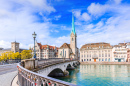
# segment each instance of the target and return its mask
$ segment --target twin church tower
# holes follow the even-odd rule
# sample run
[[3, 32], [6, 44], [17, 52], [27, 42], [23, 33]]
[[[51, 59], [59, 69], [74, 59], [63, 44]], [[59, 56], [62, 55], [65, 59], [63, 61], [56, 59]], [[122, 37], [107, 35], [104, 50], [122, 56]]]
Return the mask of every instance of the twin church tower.
[[64, 43], [58, 50], [58, 58], [78, 58], [78, 54], [77, 41], [77, 35], [75, 30], [74, 21], [74, 15], [72, 11], [72, 28], [70, 36], [70, 44]]

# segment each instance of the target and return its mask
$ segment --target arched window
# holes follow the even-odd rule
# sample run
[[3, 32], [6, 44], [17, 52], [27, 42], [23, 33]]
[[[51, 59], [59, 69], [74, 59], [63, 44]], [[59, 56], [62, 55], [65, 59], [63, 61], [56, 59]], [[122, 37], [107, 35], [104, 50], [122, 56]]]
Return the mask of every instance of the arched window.
[[72, 40], [73, 42], [73, 37]]

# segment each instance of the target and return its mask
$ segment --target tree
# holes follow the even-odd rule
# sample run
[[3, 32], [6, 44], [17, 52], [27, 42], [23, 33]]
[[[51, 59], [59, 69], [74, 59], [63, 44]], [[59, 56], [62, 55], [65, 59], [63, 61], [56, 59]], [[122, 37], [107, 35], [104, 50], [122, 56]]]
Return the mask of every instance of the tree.
[[11, 51], [10, 52], [6, 52], [7, 54], [8, 59], [14, 59], [12, 58], [12, 54], [13, 54], [15, 53]]
[[5, 61], [8, 59], [7, 54], [7, 52], [3, 53], [2, 54], [1, 59]]
[[19, 52], [16, 52], [15, 55], [15, 59], [20, 59], [21, 57], [21, 56]]
[[23, 50], [21, 53], [21, 59], [28, 59], [32, 58], [32, 51], [30, 50]]

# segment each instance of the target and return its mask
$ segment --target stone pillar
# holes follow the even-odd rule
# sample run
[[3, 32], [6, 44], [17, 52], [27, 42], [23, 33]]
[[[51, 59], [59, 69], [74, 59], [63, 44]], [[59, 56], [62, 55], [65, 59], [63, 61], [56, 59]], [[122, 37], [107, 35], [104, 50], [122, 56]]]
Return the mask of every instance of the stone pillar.
[[37, 68], [38, 64], [38, 60], [34, 59], [26, 59], [21, 61], [23, 65], [24, 68], [31, 70], [35, 68]]

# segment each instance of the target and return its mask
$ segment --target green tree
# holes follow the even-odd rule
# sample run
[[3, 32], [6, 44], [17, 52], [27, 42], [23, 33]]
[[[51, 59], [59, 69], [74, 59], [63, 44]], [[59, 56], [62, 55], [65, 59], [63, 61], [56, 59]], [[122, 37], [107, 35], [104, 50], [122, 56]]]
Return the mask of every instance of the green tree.
[[21, 59], [28, 59], [32, 58], [32, 51], [30, 50], [23, 50], [21, 53]]

